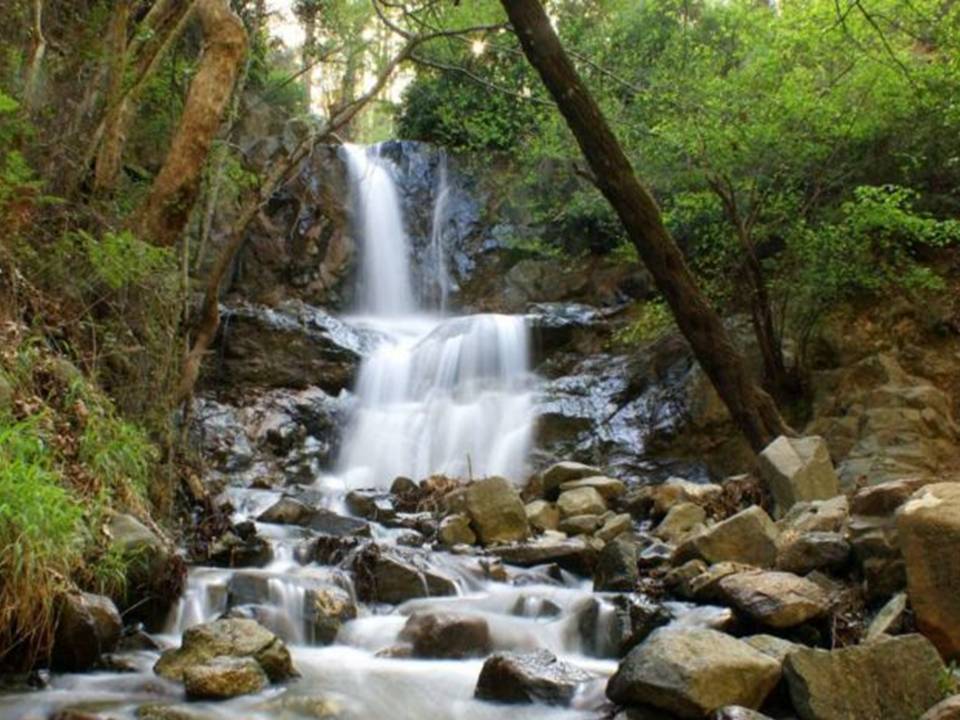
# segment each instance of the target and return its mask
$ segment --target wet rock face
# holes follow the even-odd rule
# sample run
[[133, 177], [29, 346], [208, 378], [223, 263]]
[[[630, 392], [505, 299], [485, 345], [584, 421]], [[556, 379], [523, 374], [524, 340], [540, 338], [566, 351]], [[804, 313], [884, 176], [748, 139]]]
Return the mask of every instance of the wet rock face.
[[190, 429], [190, 442], [210, 460], [206, 481], [215, 491], [226, 484], [254, 484], [269, 487], [295, 481], [310, 483], [322, 469], [332, 463], [339, 446], [339, 437], [346, 413], [346, 400], [329, 395], [317, 386], [304, 389], [273, 389], [237, 394], [230, 402], [217, 400], [209, 396], [200, 397], [195, 402]]
[[911, 720], [920, 716], [943, 697], [938, 682], [944, 667], [935, 647], [921, 635], [907, 635], [867, 644], [831, 651], [804, 648], [793, 651], [787, 657], [784, 669], [794, 707], [803, 720], [845, 720], [849, 718], [882, 718], [886, 720]]
[[[489, 232], [481, 223], [483, 207], [472, 183], [459, 171], [456, 159], [445, 155], [442, 150], [423, 143], [393, 139], [380, 146], [381, 155], [390, 159], [396, 168], [396, 180], [407, 231], [413, 252], [414, 286], [420, 289], [421, 300], [436, 307], [440, 292], [438, 285], [438, 260], [433, 244], [434, 224], [439, 221], [438, 230], [444, 252], [443, 260], [451, 286], [448, 291], [456, 297], [464, 285], [469, 283], [490, 243]], [[436, 200], [446, 174], [446, 193], [438, 213]]]
[[512, 704], [541, 703], [556, 705], [565, 705], [570, 703], [579, 687], [593, 679], [589, 673], [560, 661], [549, 651], [541, 650], [530, 654], [498, 653], [487, 659], [481, 671], [475, 693], [479, 699]]
[[[355, 265], [356, 249], [348, 223], [348, 184], [345, 169], [335, 146], [317, 146], [312, 154], [302, 162], [298, 172], [273, 197], [263, 211], [264, 222], [251, 223], [239, 260], [239, 272], [233, 288], [254, 301], [299, 299], [312, 304], [339, 307], [345, 306], [351, 297], [350, 280]], [[297, 141], [289, 137], [266, 137], [248, 151], [252, 162], [266, 167], [280, 161], [279, 154], [293, 151]]]
[[223, 308], [218, 339], [219, 349], [219, 362], [210, 364], [201, 378], [201, 386], [227, 387], [234, 392], [244, 387], [261, 388], [304, 388], [315, 384], [333, 395], [350, 386], [361, 358], [375, 345], [375, 336], [350, 326], [321, 309], [298, 301], [287, 301], [273, 307], [242, 303]]

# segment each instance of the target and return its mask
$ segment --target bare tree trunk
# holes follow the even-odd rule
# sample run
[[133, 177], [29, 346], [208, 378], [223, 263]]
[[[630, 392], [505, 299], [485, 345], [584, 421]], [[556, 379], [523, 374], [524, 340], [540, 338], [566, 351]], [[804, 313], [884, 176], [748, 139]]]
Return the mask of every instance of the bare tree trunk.
[[597, 104], [586, 88], [563, 48], [539, 0], [501, 0], [530, 62], [537, 70], [565, 118], [597, 180], [598, 187], [613, 207], [671, 309], [680, 329], [690, 344], [695, 356], [753, 449], [759, 452], [777, 436], [789, 432], [772, 399], [749, 376], [744, 359], [730, 339], [720, 319], [698, 287], [675, 241], [665, 228], [655, 200], [639, 181], [629, 161]]
[[42, 70], [47, 48], [47, 43], [43, 28], [43, 17], [45, 6], [44, 0], [34, 0], [31, 34], [31, 45], [24, 78], [24, 89], [23, 93], [24, 105], [28, 112], [32, 113], [39, 107], [41, 98], [41, 84]]
[[332, 136], [349, 123], [382, 90], [398, 65], [403, 62], [423, 39], [411, 37], [398, 53], [382, 70], [371, 88], [363, 95], [344, 107], [327, 121], [323, 127], [301, 142], [285, 162], [276, 165], [260, 186], [259, 190], [245, 201], [237, 218], [227, 234], [227, 239], [207, 280], [202, 308], [193, 344], [185, 358], [180, 381], [175, 397], [175, 405], [187, 401], [192, 395], [205, 355], [215, 339], [220, 320], [219, 303], [222, 283], [245, 239], [248, 226], [290, 174], [312, 151], [316, 143]]
[[181, 34], [196, 4], [196, 0], [159, 0], [150, 10], [139, 26], [127, 49], [123, 74], [132, 76], [128, 87], [115, 98], [109, 99], [104, 116], [94, 132], [80, 163], [79, 176], [73, 180], [72, 188], [76, 189], [86, 177], [90, 167], [96, 158], [95, 184], [100, 192], [114, 190], [128, 134], [137, 114], [140, 96], [167, 51]]
[[205, 48], [198, 69], [191, 83], [181, 121], [172, 141], [163, 166], [154, 180], [148, 195], [135, 215], [135, 224], [141, 237], [157, 245], [168, 246], [175, 244], [187, 221], [198, 195], [202, 171], [230, 100], [236, 79], [242, 65], [247, 45], [243, 24], [230, 8], [227, 0], [198, 0], [196, 10], [204, 32]]
[[[127, 63], [127, 29], [131, 8], [131, 0], [117, 0], [109, 29], [108, 50], [109, 55], [106, 127], [115, 127], [122, 109], [121, 99], [123, 94], [124, 75]], [[107, 134], [98, 154], [96, 163], [94, 181], [94, 193], [101, 193], [113, 189], [120, 172], [122, 158], [123, 136], [116, 132]]]

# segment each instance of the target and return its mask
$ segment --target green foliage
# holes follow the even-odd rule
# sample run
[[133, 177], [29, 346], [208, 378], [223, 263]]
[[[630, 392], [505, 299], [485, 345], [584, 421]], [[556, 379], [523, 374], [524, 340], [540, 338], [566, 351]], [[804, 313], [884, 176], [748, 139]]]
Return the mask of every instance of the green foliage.
[[638, 303], [634, 311], [634, 316], [631, 322], [614, 334], [614, 342], [622, 345], [633, 346], [652, 342], [675, 329], [672, 315], [664, 300], [652, 300]]
[[127, 286], [138, 285], [162, 272], [173, 268], [172, 252], [168, 249], [155, 246], [140, 240], [127, 230], [117, 233], [108, 231], [99, 240], [84, 231], [78, 231], [78, 240], [86, 252], [86, 262], [95, 274], [97, 280], [112, 290], [118, 290]]
[[59, 589], [82, 563], [83, 537], [82, 506], [59, 482], [48, 443], [41, 430], [46, 418], [40, 414], [18, 422], [0, 421], [0, 545], [5, 549], [0, 555], [0, 661], [15, 649], [24, 658], [32, 658], [44, 651], [52, 637], [55, 599]]
[[927, 250], [941, 248], [960, 242], [960, 224], [956, 221], [940, 221], [917, 212], [915, 208], [916, 192], [895, 186], [875, 187], [866, 186], [855, 189], [854, 198], [841, 206], [839, 221], [800, 231], [793, 236], [790, 249], [794, 255], [801, 285], [808, 288], [808, 294], [819, 299], [818, 304], [827, 304], [865, 294], [874, 294], [892, 289], [915, 291], [942, 289], [943, 281], [932, 269], [921, 264], [917, 257]]

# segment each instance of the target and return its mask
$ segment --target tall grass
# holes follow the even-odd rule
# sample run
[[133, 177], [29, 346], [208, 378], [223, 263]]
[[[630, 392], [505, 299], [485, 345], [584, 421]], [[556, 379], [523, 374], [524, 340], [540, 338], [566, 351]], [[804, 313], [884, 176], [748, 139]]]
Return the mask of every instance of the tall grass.
[[0, 418], [0, 663], [14, 661], [16, 665], [27, 666], [50, 647], [54, 628], [56, 599], [74, 571], [82, 565], [84, 542], [83, 508], [74, 496], [61, 485], [41, 429], [44, 418], [40, 415], [5, 425]]

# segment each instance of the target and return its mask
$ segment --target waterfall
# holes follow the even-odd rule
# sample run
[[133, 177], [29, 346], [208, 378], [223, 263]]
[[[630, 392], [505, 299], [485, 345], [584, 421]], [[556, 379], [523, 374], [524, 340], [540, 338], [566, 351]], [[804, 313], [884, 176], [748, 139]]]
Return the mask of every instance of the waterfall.
[[360, 310], [376, 316], [399, 316], [413, 313], [416, 309], [410, 276], [409, 257], [410, 252], [395, 184], [388, 161], [380, 156], [375, 147], [372, 151], [358, 145], [344, 144], [343, 149], [351, 181], [351, 191], [355, 216], [354, 221], [355, 230], [364, 239], [361, 250], [360, 297]]
[[355, 232], [364, 258], [361, 282], [365, 286], [362, 322], [383, 334], [386, 340], [362, 362], [356, 389], [356, 406], [345, 433], [337, 471], [349, 487], [388, 487], [398, 475], [419, 479], [438, 473], [463, 478], [498, 474], [519, 483], [524, 478], [534, 419], [529, 362], [529, 332], [524, 317], [490, 314], [447, 316], [436, 313], [445, 309], [448, 294], [443, 227], [448, 218], [449, 181], [445, 158], [441, 158], [434, 195], [433, 222], [427, 264], [439, 288], [438, 306], [429, 311], [421, 307], [408, 312], [411, 251], [405, 234], [393, 167], [376, 151], [350, 146], [345, 150], [354, 194]]
[[450, 193], [447, 158], [446, 153], [441, 153], [438, 168], [437, 184], [433, 208], [430, 249], [430, 263], [437, 286], [437, 301], [440, 311], [446, 311], [450, 288], [450, 283], [446, 259], [446, 250], [444, 240], [444, 229], [449, 217]]

